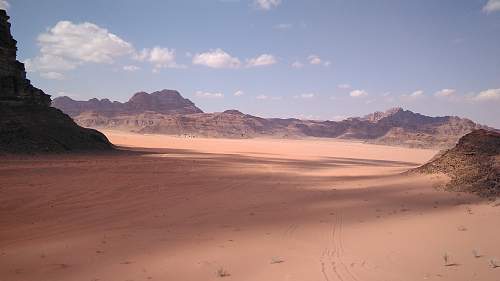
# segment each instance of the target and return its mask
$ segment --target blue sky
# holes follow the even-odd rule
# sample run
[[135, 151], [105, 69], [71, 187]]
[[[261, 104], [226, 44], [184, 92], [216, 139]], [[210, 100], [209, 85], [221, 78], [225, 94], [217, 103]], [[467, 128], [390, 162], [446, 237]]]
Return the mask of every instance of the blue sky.
[[[76, 99], [103, 98], [125, 101], [136, 91], [150, 92], [162, 89], [176, 89], [207, 112], [236, 108], [246, 113], [276, 117], [292, 117], [334, 120], [399, 106], [428, 115], [457, 115], [500, 128], [500, 0], [383, 0], [377, 1], [337, 0], [223, 0], [147, 1], [127, 0], [115, 1], [93, 0], [80, 1], [62, 0], [8, 0], [8, 10], [13, 26], [12, 31], [19, 44], [18, 58], [26, 63], [29, 77], [36, 85], [52, 95], [69, 95]], [[0, 5], [6, 6], [6, 0], [0, 0]]]

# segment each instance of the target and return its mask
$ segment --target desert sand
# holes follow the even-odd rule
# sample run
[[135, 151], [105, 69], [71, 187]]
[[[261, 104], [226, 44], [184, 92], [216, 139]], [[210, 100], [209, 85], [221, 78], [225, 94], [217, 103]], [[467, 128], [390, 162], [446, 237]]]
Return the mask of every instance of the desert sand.
[[0, 160], [0, 281], [39, 281], [242, 280], [351, 281], [374, 280], [469, 280], [500, 281], [500, 268], [490, 267], [490, 261], [500, 257], [500, 204], [466, 194], [445, 192], [435, 188], [446, 179], [438, 176], [404, 175], [400, 173], [428, 161], [437, 151], [317, 139], [295, 140], [261, 139], [244, 140], [206, 139], [134, 134], [106, 131], [110, 141], [124, 147], [122, 152], [94, 154], [19, 156], [3, 156]]

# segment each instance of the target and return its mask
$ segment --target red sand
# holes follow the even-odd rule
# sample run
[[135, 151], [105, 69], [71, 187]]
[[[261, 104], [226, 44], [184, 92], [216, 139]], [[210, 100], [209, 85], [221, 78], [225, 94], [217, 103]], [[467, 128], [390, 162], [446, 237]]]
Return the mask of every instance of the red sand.
[[[163, 280], [280, 280], [315, 281], [409, 280], [498, 281], [500, 270], [489, 267], [489, 260], [500, 256], [500, 206], [469, 195], [436, 191], [435, 187], [443, 178], [424, 176], [403, 176], [399, 173], [430, 159], [436, 151], [401, 148], [324, 140], [246, 140], [190, 139], [162, 136], [146, 136], [115, 132], [105, 132], [114, 143], [132, 147], [136, 152], [93, 155], [86, 154], [25, 157], [3, 157], [0, 162], [0, 281]], [[230, 276], [217, 277], [218, 269], [224, 269]], [[447, 253], [451, 266], [445, 266], [443, 256]], [[473, 257], [474, 249], [481, 257]]]

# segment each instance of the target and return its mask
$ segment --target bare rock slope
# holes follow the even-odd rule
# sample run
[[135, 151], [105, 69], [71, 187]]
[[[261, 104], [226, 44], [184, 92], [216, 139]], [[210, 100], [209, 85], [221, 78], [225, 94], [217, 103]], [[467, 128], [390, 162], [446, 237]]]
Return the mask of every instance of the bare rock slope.
[[131, 99], [124, 103], [116, 101], [111, 102], [109, 99], [91, 99], [87, 101], [76, 101], [68, 97], [61, 97], [54, 99], [52, 105], [62, 110], [66, 113], [72, 116], [77, 116], [85, 112], [96, 112], [102, 115], [109, 116], [123, 114], [127, 115], [138, 114], [145, 112], [154, 112], [162, 114], [184, 114], [203, 113], [203, 111], [197, 107], [188, 99], [183, 98], [178, 91], [172, 90], [163, 90], [149, 94], [145, 92], [139, 92], [133, 95]]
[[10, 32], [9, 17], [5, 10], [0, 10], [0, 152], [15, 153], [56, 152], [82, 150], [103, 150], [112, 149], [112, 145], [103, 134], [95, 130], [80, 127], [68, 116], [58, 109], [50, 107], [51, 100], [49, 96], [39, 89], [33, 86], [26, 76], [24, 65], [16, 60], [17, 44]]
[[455, 147], [442, 153], [426, 164], [416, 169], [415, 172], [430, 173], [444, 173], [450, 176], [451, 179], [447, 186], [448, 190], [473, 192], [485, 197], [496, 196], [500, 195], [500, 132], [481, 130], [474, 131], [461, 138]]
[[150, 133], [209, 137], [240, 138], [268, 137], [287, 138], [318, 137], [360, 140], [373, 143], [392, 145], [400, 145], [414, 147], [433, 147], [448, 148], [454, 145], [460, 137], [476, 129], [487, 128], [467, 119], [452, 116], [436, 117], [430, 117], [399, 108], [393, 108], [383, 112], [378, 112], [362, 117], [349, 118], [342, 121], [327, 121], [269, 118], [263, 118], [246, 114], [236, 110], [227, 110], [223, 112], [211, 113], [204, 113], [190, 101], [182, 97], [177, 91], [169, 90], [163, 90], [152, 94], [142, 93], [136, 93], [127, 103], [112, 102], [106, 99], [102, 100], [92, 99], [88, 101], [75, 101], [67, 97], [59, 97], [54, 100], [53, 105], [70, 115], [79, 124], [85, 127], [123, 130], [141, 133]]

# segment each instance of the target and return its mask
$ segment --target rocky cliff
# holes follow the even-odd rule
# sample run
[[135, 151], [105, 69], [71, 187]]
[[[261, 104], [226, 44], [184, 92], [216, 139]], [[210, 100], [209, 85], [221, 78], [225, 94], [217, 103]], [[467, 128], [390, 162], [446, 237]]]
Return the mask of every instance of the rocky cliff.
[[500, 133], [492, 131], [482, 130], [476, 130], [461, 138], [454, 148], [441, 153], [428, 163], [414, 170], [415, 172], [426, 173], [446, 173], [451, 179], [447, 185], [447, 189], [455, 191], [463, 191], [476, 193], [482, 196], [488, 197], [500, 195]]
[[133, 95], [127, 102], [123, 103], [115, 101], [112, 102], [108, 99], [99, 100], [94, 98], [87, 101], [76, 101], [68, 97], [59, 97], [55, 99], [52, 104], [55, 107], [60, 109], [71, 116], [77, 116], [83, 113], [90, 113], [92, 112], [107, 116], [120, 115], [126, 115], [137, 114], [147, 112], [154, 112], [164, 114], [184, 114], [203, 113], [203, 111], [197, 107], [188, 99], [183, 98], [180, 93], [174, 90], [163, 90], [149, 94], [145, 92], [140, 92]]
[[17, 48], [17, 43], [12, 36], [10, 30], [9, 16], [7, 14], [5, 10], [0, 10], [0, 102], [12, 104], [28, 104], [38, 106], [46, 107], [50, 105], [50, 96], [43, 93], [43, 91], [32, 86], [29, 80], [26, 79], [26, 74], [24, 65], [16, 60]]
[[178, 92], [165, 90], [154, 94], [141, 93], [135, 94], [127, 103], [122, 103], [93, 99], [85, 102], [75, 101], [66, 97], [62, 97], [55, 99], [53, 104], [72, 116], [77, 123], [85, 127], [98, 128], [118, 129], [142, 133], [153, 133], [179, 135], [188, 135], [208, 137], [243, 138], [263, 137], [294, 138], [310, 137], [337, 138], [359, 140], [373, 143], [417, 147], [431, 147], [448, 148], [454, 145], [460, 137], [475, 129], [486, 128], [467, 119], [452, 116], [440, 117], [430, 117], [399, 108], [393, 108], [383, 112], [378, 112], [362, 117], [349, 118], [340, 122], [330, 121], [319, 121], [294, 119], [262, 118], [246, 114], [236, 110], [228, 110], [218, 113], [203, 113], [189, 100], [182, 98]]
[[13, 38], [10, 31], [9, 17], [5, 10], [0, 10], [0, 152], [15, 153], [56, 152], [80, 150], [111, 149], [112, 146], [104, 135], [95, 130], [82, 128], [75, 123], [71, 118], [55, 108], [50, 107], [51, 100], [49, 96], [39, 89], [33, 86], [26, 76], [24, 65], [17, 60], [17, 43]]

